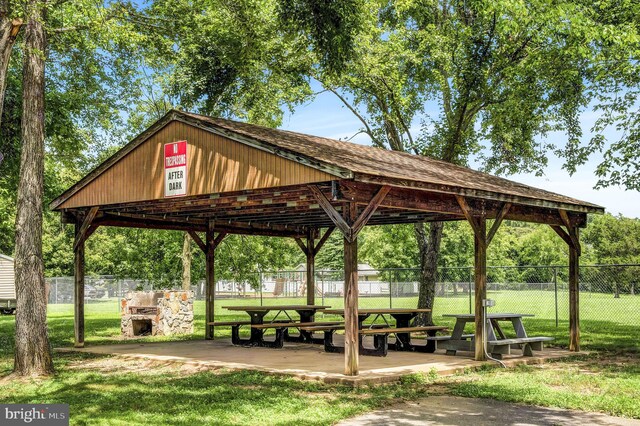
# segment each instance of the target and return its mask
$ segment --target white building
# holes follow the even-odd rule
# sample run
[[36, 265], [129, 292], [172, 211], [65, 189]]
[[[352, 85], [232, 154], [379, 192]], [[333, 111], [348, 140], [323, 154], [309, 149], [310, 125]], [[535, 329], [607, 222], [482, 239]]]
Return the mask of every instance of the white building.
[[16, 299], [14, 277], [14, 262], [13, 258], [0, 254], [0, 313], [13, 313], [15, 310], [15, 303]]

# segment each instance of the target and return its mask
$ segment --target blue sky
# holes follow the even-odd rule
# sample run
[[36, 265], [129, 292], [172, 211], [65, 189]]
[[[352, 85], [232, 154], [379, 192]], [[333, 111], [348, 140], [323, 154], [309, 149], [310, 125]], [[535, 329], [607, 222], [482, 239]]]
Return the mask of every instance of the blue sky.
[[[605, 207], [607, 212], [616, 215], [621, 214], [628, 217], [640, 218], [640, 191], [627, 191], [619, 187], [611, 187], [597, 190], [593, 188], [598, 180], [593, 173], [602, 157], [595, 156], [572, 176], [562, 169], [562, 160], [550, 154], [549, 163], [544, 176], [538, 177], [532, 174], [518, 174], [504, 177], [525, 184], [555, 192]], [[332, 93], [322, 93], [313, 101], [297, 108], [293, 114], [287, 114], [281, 128], [294, 131], [337, 139], [351, 138], [361, 127], [360, 122], [348, 109], [344, 108], [338, 99]], [[582, 117], [582, 126], [585, 133], [585, 141], [590, 138], [588, 131], [591, 127], [596, 115], [590, 111], [586, 111]], [[365, 135], [358, 135], [352, 141], [358, 143], [369, 145], [370, 141]], [[565, 141], [561, 139], [555, 142], [561, 146]], [[607, 136], [615, 139], [616, 134], [612, 133]], [[563, 138], [562, 134], [554, 137]]]

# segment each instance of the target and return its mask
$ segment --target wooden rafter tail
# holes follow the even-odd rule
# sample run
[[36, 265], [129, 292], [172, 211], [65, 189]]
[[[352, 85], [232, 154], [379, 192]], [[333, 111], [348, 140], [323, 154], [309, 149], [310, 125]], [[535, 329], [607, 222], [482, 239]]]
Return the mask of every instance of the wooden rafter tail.
[[512, 203], [504, 203], [497, 216], [487, 236], [486, 241], [487, 247], [491, 242], [509, 211], [511, 207]]
[[196, 231], [190, 230], [189, 229], [188, 233], [192, 239], [201, 250], [205, 253], [206, 253], [206, 245], [204, 241], [199, 236]]
[[346, 238], [351, 239], [351, 228], [348, 223], [344, 220], [340, 214], [334, 207], [326, 197], [322, 191], [315, 185], [310, 185], [309, 188], [321, 207], [329, 217], [332, 222], [339, 228]]
[[355, 239], [363, 227], [365, 226], [376, 210], [381, 204], [384, 199], [389, 192], [391, 188], [390, 186], [382, 186], [371, 200], [352, 226], [352, 239]]
[[85, 217], [79, 230], [76, 236], [74, 244], [74, 250], [75, 252], [78, 248], [88, 237], [87, 233], [89, 229], [99, 210], [99, 206], [93, 206], [89, 211]]

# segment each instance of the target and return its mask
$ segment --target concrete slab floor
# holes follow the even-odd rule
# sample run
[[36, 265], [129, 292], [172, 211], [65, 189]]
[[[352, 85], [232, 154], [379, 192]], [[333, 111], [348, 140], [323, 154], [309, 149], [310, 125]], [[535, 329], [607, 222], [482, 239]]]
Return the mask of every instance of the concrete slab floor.
[[[98, 354], [107, 354], [116, 356], [198, 365], [213, 369], [247, 369], [279, 374], [292, 375], [301, 379], [320, 380], [329, 383], [341, 383], [355, 386], [398, 381], [403, 376], [414, 373], [429, 373], [434, 371], [441, 375], [447, 375], [496, 363], [490, 361], [480, 362], [473, 360], [470, 353], [460, 352], [455, 356], [444, 355], [444, 351], [439, 350], [434, 353], [400, 352], [390, 351], [387, 357], [360, 356], [360, 374], [354, 377], [343, 375], [344, 355], [324, 352], [322, 345], [286, 343], [284, 348], [278, 349], [255, 347], [240, 347], [232, 345], [229, 339], [222, 339], [213, 341], [204, 340], [138, 343], [89, 346], [84, 348], [57, 348], [58, 352], [80, 352]], [[524, 357], [520, 355], [511, 355], [502, 361], [508, 366], [520, 364], [538, 364], [550, 359], [556, 359], [573, 355], [570, 351], [546, 347], [543, 352], [537, 352], [535, 357]]]

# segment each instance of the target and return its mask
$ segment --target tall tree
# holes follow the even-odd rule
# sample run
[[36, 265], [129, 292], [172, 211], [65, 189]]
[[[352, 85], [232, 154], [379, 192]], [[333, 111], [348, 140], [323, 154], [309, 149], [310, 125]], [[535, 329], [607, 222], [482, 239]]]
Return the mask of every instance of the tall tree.
[[[597, 22], [601, 33], [595, 44], [596, 59], [589, 71], [587, 81], [594, 93], [594, 111], [598, 112], [596, 120], [591, 130], [591, 138], [583, 145], [566, 152], [568, 159], [565, 168], [572, 173], [595, 153], [603, 154], [595, 173], [599, 179], [596, 186], [600, 188], [615, 185], [619, 185], [635, 191], [640, 191], [640, 3], [632, 0], [604, 0], [598, 2], [598, 7], [590, 7], [591, 20]], [[591, 2], [584, 2], [590, 6]]]
[[[89, 140], [111, 133], [118, 116], [114, 111], [128, 95], [120, 93], [110, 93], [110, 86], [114, 81], [125, 82], [131, 74], [129, 64], [113, 53], [132, 52], [125, 36], [118, 40], [114, 34], [123, 34], [105, 30], [105, 22], [112, 19], [105, 16], [106, 7], [91, 1], [81, 2], [61, 2], [51, 5], [44, 0], [29, 0], [17, 11], [25, 18], [24, 45], [21, 49], [11, 49], [12, 45], [0, 55], [0, 69], [10, 71], [1, 73], [0, 87], [5, 88], [12, 71], [10, 57], [23, 57], [22, 78], [14, 80], [22, 87], [22, 111], [20, 115], [22, 144], [14, 144], [13, 148], [20, 153], [20, 175], [17, 185], [15, 236], [15, 278], [17, 298], [15, 372], [21, 375], [45, 375], [53, 372], [53, 367], [46, 328], [46, 307], [42, 247], [45, 157], [45, 136], [50, 152], [72, 155], [59, 155], [58, 161], [69, 165], [77, 163], [76, 157], [89, 145]], [[50, 105], [61, 111], [63, 119], [51, 119], [45, 110], [45, 92], [48, 82], [54, 83], [47, 97]], [[10, 143], [15, 138], [2, 121], [2, 135], [9, 134]], [[46, 61], [53, 61], [57, 65], [49, 67], [45, 77]], [[9, 11], [8, 2], [2, 5], [4, 11]], [[12, 16], [14, 31], [18, 24]], [[64, 24], [69, 21], [75, 22], [71, 27]], [[11, 99], [14, 108], [16, 99]]]
[[[552, 2], [545, 0], [520, 1], [456, 0], [409, 0], [368, 3], [369, 16], [346, 72], [339, 75], [316, 66], [310, 73], [338, 97], [363, 124], [361, 132], [366, 133], [375, 146], [429, 156], [460, 165], [468, 165], [471, 157], [481, 160], [487, 170], [502, 173], [529, 171], [542, 173], [547, 161], [547, 152], [554, 150], [569, 158], [576, 149], [581, 132], [578, 118], [597, 90], [586, 83], [598, 59], [597, 42], [605, 29], [594, 17], [593, 6], [573, 1]], [[443, 224], [436, 222], [428, 225], [418, 223], [415, 227], [421, 266], [419, 307], [432, 308]], [[557, 146], [543, 137], [552, 131], [565, 132], [567, 143], [563, 146]], [[628, 27], [615, 25], [605, 28], [617, 36], [626, 36]], [[420, 319], [427, 323], [432, 322], [429, 314]]]
[[42, 209], [44, 162], [45, 63], [46, 41], [44, 23], [46, 2], [42, 0], [32, 0], [27, 3], [26, 12], [25, 49], [23, 71], [23, 97], [22, 130], [23, 143], [18, 191], [16, 226], [15, 281], [17, 301], [16, 312], [16, 331], [15, 372], [21, 375], [45, 375], [52, 374], [54, 369], [46, 325], [46, 300], [42, 251], [42, 232], [43, 218]]
[[191, 267], [192, 261], [191, 242], [191, 238], [189, 234], [185, 233], [183, 238], [182, 259], [182, 290], [189, 290], [191, 287]]
[[14, 10], [9, 0], [0, 0], [0, 125], [2, 122], [2, 116], [5, 94], [7, 83], [7, 76], [11, 54], [14, 45], [23, 21], [19, 16], [14, 15]]

